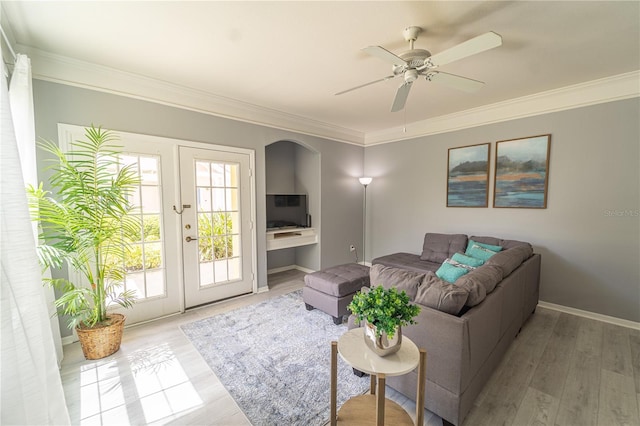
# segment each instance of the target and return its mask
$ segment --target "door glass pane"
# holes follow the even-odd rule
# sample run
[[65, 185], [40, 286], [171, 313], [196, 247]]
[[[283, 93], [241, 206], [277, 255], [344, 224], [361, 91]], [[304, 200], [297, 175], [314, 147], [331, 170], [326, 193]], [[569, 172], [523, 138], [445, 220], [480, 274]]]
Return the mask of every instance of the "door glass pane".
[[159, 213], [160, 209], [160, 199], [159, 186], [156, 185], [152, 186], [143, 185], [141, 188], [141, 193], [142, 207], [145, 213]]
[[196, 161], [195, 165], [196, 175], [196, 186], [210, 187], [210, 177], [209, 162], [203, 161]]
[[198, 212], [211, 212], [211, 189], [207, 187], [197, 187], [197, 194]]
[[[240, 227], [241, 219], [238, 202], [239, 192], [239, 167], [236, 163], [208, 162], [196, 160], [196, 192], [198, 196], [198, 231], [200, 274], [200, 287], [215, 284], [241, 279], [240, 236]], [[234, 259], [231, 265], [230, 258]], [[208, 176], [204, 175], [207, 170]]]
[[161, 189], [160, 164], [158, 156], [130, 154], [120, 156], [120, 167], [130, 166], [134, 172], [138, 174], [141, 181], [129, 198], [136, 208], [135, 214], [140, 222], [140, 234], [132, 238], [130, 251], [125, 254], [124, 267], [126, 273], [125, 282], [125, 289], [134, 291], [138, 299], [142, 299], [166, 295], [164, 256], [164, 242], [162, 230], [161, 201]]

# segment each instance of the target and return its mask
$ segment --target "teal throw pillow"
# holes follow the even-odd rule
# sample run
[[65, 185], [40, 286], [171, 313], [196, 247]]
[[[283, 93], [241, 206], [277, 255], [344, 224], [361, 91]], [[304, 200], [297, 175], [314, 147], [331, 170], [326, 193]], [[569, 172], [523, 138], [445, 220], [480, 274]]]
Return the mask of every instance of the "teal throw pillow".
[[459, 253], [455, 253], [452, 257], [451, 259], [465, 265], [467, 265], [471, 267], [476, 268], [483, 265], [484, 261], [481, 259], [465, 255], [466, 254]]
[[473, 246], [473, 245], [477, 245], [484, 248], [488, 249], [494, 252], [498, 252], [502, 250], [503, 249], [501, 246], [482, 243], [477, 242], [473, 240], [468, 240], [467, 250]]
[[450, 283], [454, 283], [457, 279], [469, 272], [467, 269], [460, 267], [454, 265], [448, 262], [449, 259], [447, 259], [436, 272], [436, 275], [441, 279]]
[[485, 261], [489, 260], [494, 254], [498, 253], [487, 248], [481, 246], [477, 244], [473, 244], [465, 253], [467, 255]]

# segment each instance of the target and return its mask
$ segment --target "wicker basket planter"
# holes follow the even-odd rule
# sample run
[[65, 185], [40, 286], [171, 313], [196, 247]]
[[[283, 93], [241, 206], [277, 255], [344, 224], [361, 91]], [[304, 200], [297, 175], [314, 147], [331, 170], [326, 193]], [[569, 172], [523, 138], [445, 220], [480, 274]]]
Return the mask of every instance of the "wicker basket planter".
[[126, 317], [121, 314], [112, 313], [108, 317], [108, 323], [91, 328], [77, 326], [76, 330], [85, 358], [91, 360], [100, 359], [108, 356], [118, 351], [120, 347]]

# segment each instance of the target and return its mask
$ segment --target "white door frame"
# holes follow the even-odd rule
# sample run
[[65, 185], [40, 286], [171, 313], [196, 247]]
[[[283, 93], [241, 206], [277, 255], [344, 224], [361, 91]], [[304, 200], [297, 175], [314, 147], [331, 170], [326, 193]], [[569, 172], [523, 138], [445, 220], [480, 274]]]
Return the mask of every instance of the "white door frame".
[[[156, 144], [169, 144], [173, 150], [173, 163], [175, 172], [173, 177], [176, 190], [176, 199], [173, 205], [179, 210], [182, 205], [180, 190], [180, 177], [179, 146], [244, 154], [249, 156], [250, 179], [250, 213], [251, 229], [247, 231], [251, 236], [251, 250], [252, 290], [254, 294], [258, 292], [257, 253], [256, 199], [255, 164], [255, 150], [244, 148], [156, 136], [112, 130], [120, 139], [144, 140], [146, 142]], [[85, 133], [84, 129], [89, 126], [81, 126], [62, 123], [58, 123], [58, 136], [59, 146], [63, 151], [70, 150], [70, 144], [73, 140], [73, 134]], [[185, 302], [183, 253], [182, 244], [176, 246], [179, 272], [178, 276], [178, 291], [180, 302], [180, 313], [185, 312]], [[178, 241], [182, 241], [181, 221], [179, 215], [174, 213], [175, 217], [174, 229]], [[69, 269], [69, 279], [78, 282], [82, 282], [80, 275]]]

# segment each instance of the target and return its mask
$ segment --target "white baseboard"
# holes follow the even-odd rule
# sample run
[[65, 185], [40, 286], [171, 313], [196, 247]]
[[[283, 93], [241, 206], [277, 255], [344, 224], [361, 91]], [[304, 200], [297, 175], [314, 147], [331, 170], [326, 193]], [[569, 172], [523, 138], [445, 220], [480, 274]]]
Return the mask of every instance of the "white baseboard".
[[272, 274], [286, 271], [291, 270], [298, 270], [307, 273], [312, 273], [317, 271], [311, 269], [302, 267], [298, 265], [289, 265], [283, 267], [275, 268], [267, 270], [268, 275]]
[[78, 340], [77, 336], [74, 335], [62, 337], [61, 340], [63, 346], [64, 346], [77, 342]]
[[604, 322], [637, 330], [640, 330], [640, 323], [605, 315], [582, 310], [574, 308], [542, 301], [538, 301], [538, 306], [545, 308], [570, 314]]

